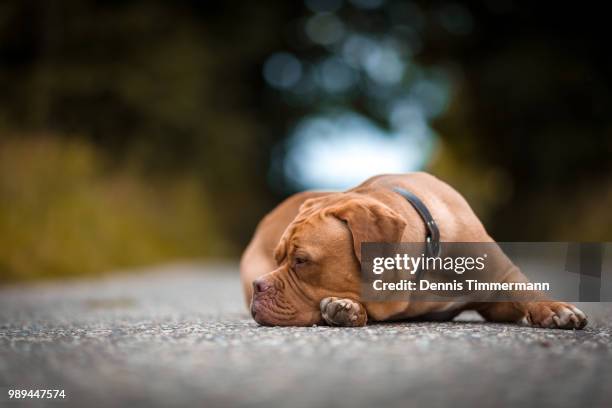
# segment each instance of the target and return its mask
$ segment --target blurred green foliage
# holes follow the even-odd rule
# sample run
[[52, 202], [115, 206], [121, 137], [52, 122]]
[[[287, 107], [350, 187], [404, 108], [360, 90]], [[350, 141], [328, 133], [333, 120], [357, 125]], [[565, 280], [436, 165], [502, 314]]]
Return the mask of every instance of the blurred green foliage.
[[258, 217], [277, 199], [267, 192], [265, 164], [272, 141], [257, 121], [253, 108], [259, 101], [251, 99], [259, 83], [258, 60], [275, 34], [259, 28], [283, 17], [253, 3], [229, 10], [212, 3], [195, 2], [62, 0], [56, 1], [1, 1], [0, 7], [0, 175], [2, 192], [0, 206], [0, 280], [73, 275], [100, 272], [116, 267], [169, 260], [179, 257], [237, 256]]
[[93, 142], [115, 166], [139, 166], [149, 179], [195, 177], [208, 196], [211, 209], [223, 227], [223, 235], [240, 244], [247, 240], [255, 220], [276, 200], [267, 191], [266, 164], [273, 137], [258, 121], [256, 92], [260, 85], [259, 60], [276, 36], [271, 30], [261, 30], [262, 25], [279, 26], [283, 16], [283, 7], [271, 10], [254, 3], [245, 3], [234, 9], [213, 2], [121, 1], [69, 0], [51, 1], [2, 1], [0, 10], [0, 138], [9, 138], [26, 133], [50, 133], [62, 138], [78, 138]]
[[0, 142], [0, 281], [25, 280], [37, 278], [64, 277], [102, 272], [123, 267], [184, 258], [196, 258], [206, 256], [219, 256], [228, 251], [226, 243], [221, 240], [206, 198], [197, 180], [188, 178], [147, 181], [133, 169], [109, 167], [110, 163], [98, 149], [83, 141], [63, 141], [48, 136]]

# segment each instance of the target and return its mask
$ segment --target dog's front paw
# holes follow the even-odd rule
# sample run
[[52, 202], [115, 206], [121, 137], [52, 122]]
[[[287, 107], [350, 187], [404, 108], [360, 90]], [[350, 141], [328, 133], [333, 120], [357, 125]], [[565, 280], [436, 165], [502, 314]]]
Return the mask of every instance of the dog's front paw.
[[367, 314], [364, 307], [361, 304], [350, 299], [339, 298], [335, 297], [329, 297], [321, 300], [320, 305], [321, 313], [324, 320], [331, 326], [359, 327], [365, 325], [367, 321]]
[[583, 312], [571, 304], [560, 302], [534, 302], [527, 305], [527, 313], [518, 323], [536, 327], [549, 328], [572, 329], [583, 329], [587, 324], [587, 317]]

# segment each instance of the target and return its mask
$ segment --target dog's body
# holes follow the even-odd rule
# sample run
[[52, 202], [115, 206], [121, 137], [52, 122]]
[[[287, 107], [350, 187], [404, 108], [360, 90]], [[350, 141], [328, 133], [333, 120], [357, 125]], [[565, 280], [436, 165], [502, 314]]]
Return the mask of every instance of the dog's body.
[[[363, 326], [368, 319], [376, 321], [407, 319], [451, 319], [463, 310], [470, 309], [476, 310], [488, 320], [529, 324], [542, 327], [581, 328], [587, 323], [584, 314], [572, 305], [559, 302], [476, 302], [467, 304], [455, 302], [362, 302], [360, 292], [360, 242], [424, 242], [426, 234], [426, 228], [422, 219], [413, 206], [393, 190], [396, 186], [410, 191], [419, 197], [428, 208], [440, 229], [440, 242], [493, 242], [465, 199], [451, 187], [425, 172], [402, 175], [385, 175], [373, 177], [355, 188], [342, 193], [306, 192], [297, 194], [284, 201], [262, 220], [241, 260], [241, 275], [246, 301], [255, 320], [261, 324], [276, 325], [308, 325], [324, 323], [345, 326]], [[499, 249], [493, 261], [501, 282], [525, 282], [526, 278]]]

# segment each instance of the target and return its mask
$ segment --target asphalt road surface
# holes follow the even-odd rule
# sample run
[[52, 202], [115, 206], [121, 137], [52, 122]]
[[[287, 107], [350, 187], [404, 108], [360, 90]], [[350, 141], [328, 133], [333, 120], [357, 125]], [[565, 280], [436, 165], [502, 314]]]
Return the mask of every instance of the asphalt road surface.
[[[305, 328], [260, 327], [249, 318], [243, 303], [236, 265], [223, 264], [200, 266], [167, 266], [130, 275], [114, 276], [100, 280], [7, 287], [0, 289], [0, 406], [129, 406], [251, 407], [375, 407], [576, 406], [595, 407], [612, 406], [612, 306], [582, 303], [580, 307], [590, 315], [590, 326], [584, 331], [546, 330], [480, 322], [475, 315], [463, 314], [455, 322], [382, 324], [358, 328], [309, 327]], [[38, 401], [8, 399], [8, 388], [31, 389], [65, 389], [66, 399]]]

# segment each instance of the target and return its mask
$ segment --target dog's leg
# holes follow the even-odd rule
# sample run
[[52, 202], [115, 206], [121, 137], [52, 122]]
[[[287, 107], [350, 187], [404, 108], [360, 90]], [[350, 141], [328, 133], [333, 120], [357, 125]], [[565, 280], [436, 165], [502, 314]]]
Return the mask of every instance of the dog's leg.
[[486, 303], [476, 310], [488, 321], [501, 322], [512, 322], [524, 325], [546, 328], [575, 329], [581, 329], [585, 327], [587, 323], [587, 317], [583, 312], [574, 306], [568, 303], [551, 301], [541, 301], [537, 302], [508, 302]]
[[357, 302], [350, 299], [339, 298], [335, 297], [329, 297], [323, 299], [320, 303], [321, 314], [326, 323], [332, 326], [357, 327], [366, 325], [367, 320], [367, 314], [364, 306]]
[[[587, 325], [586, 315], [576, 307], [568, 303], [553, 301], [549, 300], [544, 293], [537, 293], [529, 294], [529, 298], [526, 298], [524, 293], [516, 292], [508, 301], [481, 303], [474, 308], [488, 321], [501, 322], [512, 322], [524, 325], [546, 328], [581, 329]], [[493, 253], [491, 270], [507, 271], [500, 282], [528, 282], [527, 277], [506, 256], [499, 248], [491, 248], [490, 252]], [[522, 301], [513, 301], [513, 299], [520, 300]]]

